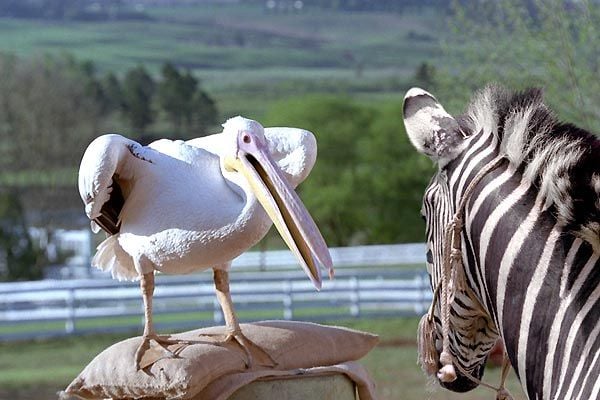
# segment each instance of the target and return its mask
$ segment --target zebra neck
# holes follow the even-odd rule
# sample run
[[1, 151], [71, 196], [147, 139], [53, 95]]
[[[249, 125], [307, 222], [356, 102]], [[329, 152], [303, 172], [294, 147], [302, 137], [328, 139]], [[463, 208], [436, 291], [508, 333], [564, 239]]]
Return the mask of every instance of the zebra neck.
[[[556, 210], [538, 195], [536, 186], [522, 177], [522, 171], [511, 166], [507, 162], [481, 180], [466, 207], [464, 237], [465, 267], [471, 286], [475, 288], [481, 301], [495, 321], [504, 339], [508, 355], [530, 398], [570, 398], [577, 393], [598, 394], [600, 386], [595, 384], [600, 372], [600, 272], [599, 256], [588, 243], [563, 230], [555, 218]], [[458, 187], [462, 179], [455, 179], [454, 196], [457, 205], [460, 198]], [[576, 385], [572, 375], [576, 375], [582, 385]], [[462, 183], [465, 188], [472, 174]]]

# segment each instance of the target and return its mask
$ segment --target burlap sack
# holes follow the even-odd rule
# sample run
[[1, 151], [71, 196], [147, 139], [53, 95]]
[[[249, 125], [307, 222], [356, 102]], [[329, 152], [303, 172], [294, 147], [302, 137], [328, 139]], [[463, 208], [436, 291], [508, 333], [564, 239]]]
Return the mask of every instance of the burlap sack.
[[355, 385], [358, 396], [360, 400], [374, 400], [376, 397], [374, 384], [365, 368], [357, 362], [349, 361], [337, 365], [300, 369], [282, 371], [278, 370], [261, 370], [230, 374], [217, 379], [208, 385], [191, 400], [226, 400], [244, 386], [249, 384], [255, 381], [269, 379], [300, 379], [304, 377], [325, 376], [335, 374], [342, 374], [348, 377]]
[[[110, 346], [96, 357], [65, 390], [64, 395], [73, 395], [86, 399], [102, 399], [106, 398], [121, 399], [139, 398], [144, 399], [190, 399], [216, 379], [228, 374], [248, 372], [244, 360], [244, 353], [237, 345], [219, 346], [211, 343], [212, 339], [202, 335], [224, 333], [224, 327], [211, 327], [173, 335], [173, 337], [198, 342], [184, 348], [177, 358], [163, 358], [144, 370], [137, 371], [134, 366], [134, 355], [140, 342], [140, 337], [128, 339]], [[328, 366], [359, 359], [366, 354], [376, 345], [378, 338], [374, 335], [345, 328], [326, 326], [311, 323], [288, 321], [264, 321], [240, 326], [246, 337], [268, 353], [277, 364], [269, 369], [284, 371], [301, 368]], [[265, 366], [253, 365], [252, 370], [265, 370]]]

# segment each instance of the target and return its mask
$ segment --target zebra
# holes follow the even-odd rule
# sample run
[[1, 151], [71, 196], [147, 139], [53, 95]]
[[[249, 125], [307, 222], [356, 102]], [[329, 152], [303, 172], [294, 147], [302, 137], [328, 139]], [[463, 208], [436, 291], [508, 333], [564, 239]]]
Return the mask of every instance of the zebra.
[[600, 140], [592, 134], [571, 124], [561, 122], [543, 101], [543, 90], [534, 88], [521, 91], [512, 91], [497, 85], [490, 85], [474, 94], [465, 113], [455, 118], [426, 90], [412, 88], [405, 94], [403, 112], [406, 132], [413, 146], [434, 161], [438, 168], [425, 191], [421, 213], [426, 223], [427, 263], [434, 299], [429, 315], [421, 321], [421, 341], [430, 341], [430, 360], [423, 354], [429, 347], [421, 342], [419, 349], [422, 367], [428, 374], [437, 376], [441, 386], [456, 392], [465, 392], [477, 387], [483, 375], [488, 353], [499, 337], [503, 339], [507, 356], [529, 399], [600, 399]]

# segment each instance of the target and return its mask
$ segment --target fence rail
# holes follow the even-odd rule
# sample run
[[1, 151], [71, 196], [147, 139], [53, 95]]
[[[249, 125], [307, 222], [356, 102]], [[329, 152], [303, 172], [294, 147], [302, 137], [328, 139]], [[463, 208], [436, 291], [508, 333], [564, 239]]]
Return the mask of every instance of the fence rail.
[[[429, 282], [423, 266], [424, 249], [422, 244], [333, 248], [331, 252], [337, 271], [334, 281], [324, 281], [322, 290], [318, 294], [288, 251], [273, 251], [261, 253], [247, 253], [234, 261], [231, 276], [231, 291], [240, 320], [252, 320], [268, 318], [327, 320], [362, 317], [419, 315], [425, 312], [431, 300]], [[115, 281], [104, 277], [91, 279], [26, 282], [0, 284], [0, 341], [19, 340], [95, 332], [112, 332], [141, 330], [143, 313], [140, 290], [137, 283]], [[202, 273], [182, 276], [158, 276], [154, 300], [155, 323], [158, 329], [182, 329], [223, 323], [223, 318], [215, 294], [211, 274]]]

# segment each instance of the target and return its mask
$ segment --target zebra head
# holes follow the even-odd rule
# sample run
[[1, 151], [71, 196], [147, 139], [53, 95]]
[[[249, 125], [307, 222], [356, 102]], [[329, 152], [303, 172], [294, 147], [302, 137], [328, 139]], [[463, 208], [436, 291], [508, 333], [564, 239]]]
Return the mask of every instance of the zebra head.
[[[438, 170], [431, 180], [425, 192], [421, 213], [426, 221], [427, 267], [435, 299], [430, 312], [432, 327], [432, 360], [429, 365], [424, 365], [422, 353], [420, 358], [423, 369], [430, 375], [436, 374], [441, 385], [451, 391], [466, 392], [478, 386], [477, 380], [481, 379], [488, 355], [498, 336], [497, 330], [489, 313], [485, 308], [473, 284], [473, 278], [469, 270], [464, 241], [459, 246], [463, 257], [455, 264], [451, 275], [447, 277], [452, 292], [445, 297], [448, 305], [444, 310], [439, 300], [445, 265], [450, 262], [448, 247], [449, 235], [448, 229], [457, 210], [457, 201], [450, 180], [455, 161], [460, 159], [469, 145], [470, 133], [468, 125], [451, 116], [432, 95], [421, 89], [413, 88], [407, 92], [404, 102], [404, 122], [410, 141], [418, 151], [430, 157], [438, 165]], [[450, 375], [443, 373], [444, 362], [451, 366], [452, 371]], [[451, 357], [443, 354], [446, 348]], [[447, 333], [444, 338], [444, 324]], [[459, 268], [462, 274], [456, 273]]]

